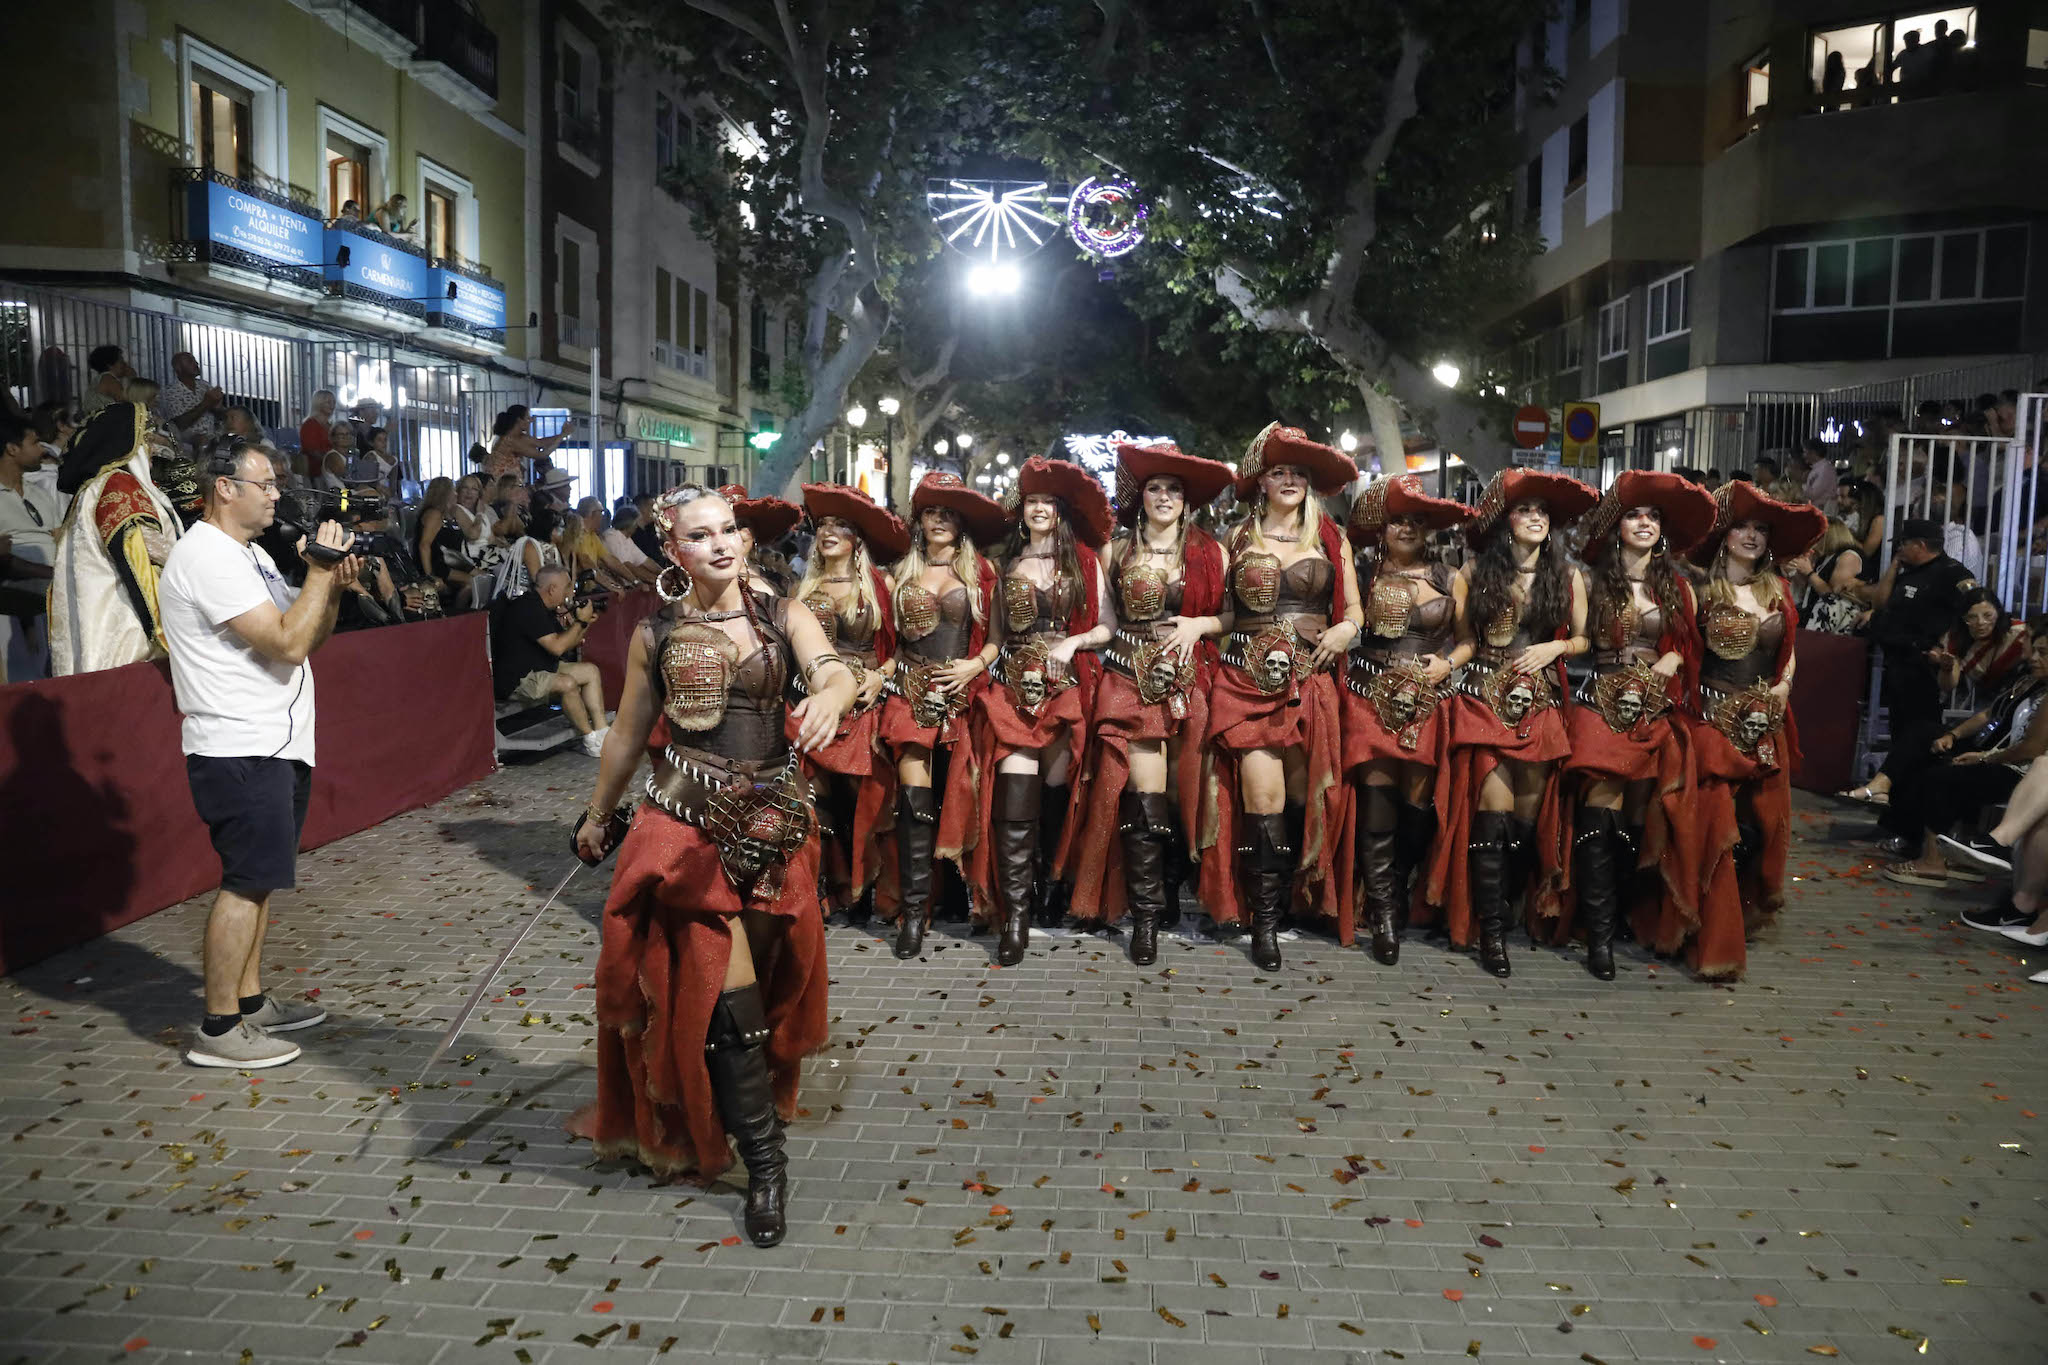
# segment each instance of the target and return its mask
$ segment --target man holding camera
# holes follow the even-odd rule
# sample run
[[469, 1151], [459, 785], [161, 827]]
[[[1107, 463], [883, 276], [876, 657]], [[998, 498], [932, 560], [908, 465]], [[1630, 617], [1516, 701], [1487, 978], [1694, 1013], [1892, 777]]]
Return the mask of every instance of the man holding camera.
[[531, 591], [493, 605], [493, 655], [494, 685], [499, 700], [513, 700], [538, 705], [554, 696], [580, 736], [586, 754], [600, 755], [608, 727], [600, 672], [595, 664], [578, 660], [577, 651], [601, 608], [587, 599], [571, 604], [572, 578], [568, 570], [555, 563], [540, 568]]
[[299, 542], [307, 567], [304, 586], [295, 593], [255, 538], [271, 525], [280, 492], [274, 470], [261, 448], [238, 443], [205, 462], [204, 517], [177, 541], [164, 567], [159, 592], [193, 800], [222, 862], [223, 875], [204, 938], [205, 1020], [184, 1057], [189, 1064], [238, 1069], [278, 1066], [296, 1059], [301, 1048], [275, 1035], [316, 1025], [326, 1018], [323, 1008], [267, 997], [258, 978], [271, 892], [292, 887], [314, 763], [314, 683], [308, 658], [334, 631], [338, 603], [358, 571], [349, 533], [332, 521], [320, 523], [311, 544]]

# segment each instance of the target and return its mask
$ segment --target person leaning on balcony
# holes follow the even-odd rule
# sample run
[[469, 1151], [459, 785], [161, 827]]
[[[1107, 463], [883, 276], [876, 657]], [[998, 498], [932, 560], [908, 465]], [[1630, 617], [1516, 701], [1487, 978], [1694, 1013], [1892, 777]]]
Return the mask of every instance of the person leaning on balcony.
[[372, 218], [377, 228], [396, 237], [410, 234], [415, 228], [416, 220], [408, 220], [406, 216], [407, 198], [401, 193], [395, 193], [372, 213]]

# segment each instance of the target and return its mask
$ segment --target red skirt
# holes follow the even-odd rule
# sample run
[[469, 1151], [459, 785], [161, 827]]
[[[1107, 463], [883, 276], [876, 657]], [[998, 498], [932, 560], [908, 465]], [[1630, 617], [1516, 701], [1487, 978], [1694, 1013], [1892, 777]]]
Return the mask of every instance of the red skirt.
[[[1650, 945], [1657, 941], [1659, 924], [1671, 914], [1689, 920], [1696, 917], [1698, 884], [1697, 841], [1691, 837], [1697, 793], [1692, 754], [1691, 722], [1672, 711], [1625, 734], [1615, 732], [1595, 707], [1577, 704], [1568, 710], [1566, 723], [1572, 750], [1563, 767], [1575, 792], [1596, 781], [1653, 781], [1635, 868], [1617, 868], [1622, 913], [1629, 916], [1639, 942]], [[1652, 868], [1658, 871], [1658, 891], [1630, 900], [1628, 896], [1635, 871]], [[1564, 913], [1554, 927], [1553, 941], [1564, 942], [1572, 937], [1575, 901], [1567, 894]]]
[[1167, 702], [1141, 702], [1135, 684], [1119, 672], [1105, 669], [1098, 688], [1093, 719], [1094, 742], [1081, 813], [1081, 827], [1090, 833], [1074, 849], [1071, 910], [1077, 920], [1115, 924], [1127, 911], [1123, 872], [1120, 801], [1129, 781], [1129, 745], [1183, 739], [1175, 768], [1169, 774], [1169, 789], [1178, 806], [1191, 857], [1201, 801], [1203, 743], [1210, 722], [1207, 694], [1198, 685], [1185, 695], [1186, 716], [1176, 718]]
[[[1068, 819], [1051, 863], [1051, 877], [1063, 877], [1080, 833], [1079, 815], [1084, 787], [1082, 776], [1088, 738], [1088, 721], [1097, 689], [1094, 673], [1078, 671], [1075, 683], [1046, 701], [1033, 716], [1018, 709], [1006, 687], [991, 684], [977, 697], [968, 719], [976, 766], [991, 779], [982, 783], [976, 808], [977, 829], [985, 831], [992, 827], [994, 782], [1000, 760], [1015, 753], [1040, 751], [1064, 732], [1069, 755]], [[998, 917], [994, 861], [990, 842], [980, 839], [966, 857], [964, 869], [976, 920], [991, 923]]]
[[[940, 794], [934, 858], [952, 861], [965, 877], [967, 857], [982, 843], [981, 835], [986, 825], [979, 812], [982, 784], [973, 744], [960, 742], [969, 737], [968, 718], [988, 685], [984, 675], [970, 684], [968, 707], [957, 715], [949, 715], [939, 728], [918, 725], [904, 696], [891, 692], [881, 712], [877, 733], [881, 764], [885, 764], [892, 784], [904, 747], [915, 746], [950, 755], [944, 790]], [[899, 865], [894, 835], [896, 818], [893, 802], [877, 807], [874, 822], [877, 833], [874, 909], [877, 916], [891, 923], [900, 916], [902, 904]]]
[[[836, 886], [841, 878], [857, 897], [875, 877], [880, 862], [878, 825], [885, 811], [893, 811], [896, 777], [895, 765], [881, 753], [878, 738], [883, 706], [874, 706], [844, 720], [833, 740], [805, 757], [815, 781], [842, 780], [856, 783], [852, 830], [828, 841], [834, 846], [820, 851]], [[796, 727], [793, 719], [786, 728], [788, 740], [795, 743]]]
[[[1774, 764], [1764, 764], [1737, 749], [1720, 730], [1702, 721], [1689, 722], [1698, 788], [1691, 821], [1692, 855], [1700, 875], [1696, 911], [1688, 917], [1677, 905], [1660, 921], [1653, 947], [1666, 954], [1684, 953], [1688, 966], [1707, 979], [1737, 979], [1746, 968], [1746, 943], [1781, 910], [1791, 831], [1790, 772], [1797, 762], [1796, 736], [1789, 713], [1775, 741]], [[1738, 871], [1734, 855], [1739, 807], [1745, 799], [1762, 833], [1762, 847], [1748, 875]]]
[[1217, 669], [1209, 697], [1209, 743], [1205, 747], [1199, 842], [1201, 899], [1219, 923], [1241, 923], [1246, 913], [1234, 866], [1242, 814], [1237, 767], [1239, 754], [1256, 749], [1302, 749], [1307, 762], [1304, 823], [1294, 882], [1293, 912], [1323, 922], [1348, 946], [1353, 940], [1355, 920], [1352, 880], [1355, 842], [1351, 833], [1355, 804], [1352, 789], [1339, 770], [1342, 751], [1339, 686], [1333, 673], [1324, 670], [1274, 696], [1260, 693], [1243, 670], [1227, 664]]
[[1343, 737], [1343, 768], [1355, 780], [1360, 776], [1359, 769], [1372, 762], [1393, 761], [1439, 766], [1443, 759], [1449, 726], [1450, 698], [1440, 700], [1417, 730], [1413, 749], [1404, 746], [1398, 733], [1387, 729], [1376, 709], [1346, 685], [1341, 691], [1341, 713]]
[[[1564, 715], [1568, 703], [1543, 709], [1518, 727], [1511, 728], [1482, 700], [1460, 693], [1438, 708], [1448, 710], [1447, 759], [1437, 802], [1442, 825], [1434, 847], [1423, 899], [1430, 906], [1443, 906], [1446, 929], [1454, 946], [1467, 946], [1474, 938], [1468, 871], [1470, 826], [1485, 778], [1504, 760], [1553, 764], [1571, 752]], [[1545, 786], [1537, 819], [1535, 865], [1528, 880], [1528, 916], [1532, 927], [1554, 920], [1561, 910], [1561, 894], [1568, 880], [1566, 845], [1569, 822], [1559, 797], [1559, 773], [1554, 767]]]
[[[723, 987], [741, 902], [724, 874], [715, 849], [702, 831], [645, 802], [621, 847], [603, 920], [596, 982], [598, 1098], [570, 1120], [570, 1132], [590, 1138], [599, 1157], [631, 1156], [662, 1177], [684, 1176], [706, 1185], [732, 1163], [710, 1084], [704, 1049], [711, 1015]], [[824, 1046], [828, 1036], [825, 942], [816, 894], [817, 844], [812, 839], [785, 866], [779, 895], [743, 907], [772, 913], [786, 929], [779, 950], [756, 965], [771, 1032], [766, 1047], [779, 1113], [795, 1117], [801, 1059]]]

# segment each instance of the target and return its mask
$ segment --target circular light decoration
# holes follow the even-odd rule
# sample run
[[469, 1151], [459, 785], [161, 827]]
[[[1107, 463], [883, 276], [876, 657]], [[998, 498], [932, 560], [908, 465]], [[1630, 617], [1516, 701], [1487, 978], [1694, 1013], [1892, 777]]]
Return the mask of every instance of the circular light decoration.
[[1149, 208], [1139, 197], [1135, 186], [1128, 180], [1089, 178], [1075, 187], [1069, 199], [1067, 215], [1070, 236], [1084, 250], [1106, 259], [1119, 257], [1133, 250], [1144, 240]]

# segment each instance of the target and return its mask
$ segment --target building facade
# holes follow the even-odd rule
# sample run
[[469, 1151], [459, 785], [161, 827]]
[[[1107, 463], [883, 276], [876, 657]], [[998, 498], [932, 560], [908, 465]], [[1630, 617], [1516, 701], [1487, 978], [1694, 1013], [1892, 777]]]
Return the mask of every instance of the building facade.
[[1527, 66], [1548, 67], [1556, 80], [1554, 99], [1524, 89], [1516, 105], [1524, 160], [1514, 210], [1544, 244], [1524, 290], [1504, 311], [1499, 334], [1516, 398], [1554, 408], [1569, 400], [1599, 401], [1607, 468], [1740, 466], [1798, 436], [1769, 420], [1786, 398], [1939, 373], [1960, 396], [2032, 383], [2048, 338], [2048, 143], [2048, 14], [2029, 20], [2029, 5], [1871, 6], [1867, 0], [1712, 0], [1684, 5], [1625, 0], [1564, 0], [1557, 17], [1529, 41]]

